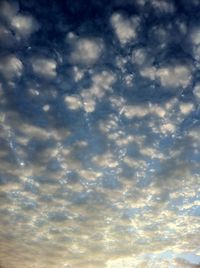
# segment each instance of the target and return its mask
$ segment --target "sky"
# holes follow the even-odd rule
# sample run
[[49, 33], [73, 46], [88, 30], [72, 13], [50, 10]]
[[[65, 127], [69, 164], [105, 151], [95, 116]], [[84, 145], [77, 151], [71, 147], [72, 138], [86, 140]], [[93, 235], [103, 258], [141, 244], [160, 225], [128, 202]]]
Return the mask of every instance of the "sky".
[[200, 90], [200, 0], [94, 0], [58, 1], [37, 0], [1, 1], [0, 3], [0, 268], [7, 268], [161, 268], [185, 268], [200, 267]]

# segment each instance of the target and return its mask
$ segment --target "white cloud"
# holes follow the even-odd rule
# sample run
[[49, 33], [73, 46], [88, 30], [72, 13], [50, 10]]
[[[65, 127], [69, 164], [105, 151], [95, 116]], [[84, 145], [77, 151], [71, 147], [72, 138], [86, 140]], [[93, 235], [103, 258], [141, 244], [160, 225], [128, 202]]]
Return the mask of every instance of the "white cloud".
[[92, 79], [92, 86], [87, 89], [82, 90], [81, 95], [84, 107], [84, 110], [87, 112], [93, 112], [95, 109], [96, 104], [97, 100], [100, 101], [105, 95], [107, 91], [111, 91], [112, 89], [112, 84], [116, 81], [116, 77], [112, 72], [108, 71], [102, 71], [102, 72], [92, 75], [91, 81]]
[[174, 8], [173, 2], [162, 0], [151, 0], [148, 2], [150, 2], [152, 6], [157, 12], [164, 13], [173, 13], [175, 10], [175, 6]]
[[83, 99], [83, 103], [84, 109], [86, 113], [90, 113], [94, 111], [95, 110], [96, 102], [93, 98], [89, 97], [87, 99], [84, 95], [84, 94], [82, 95]]
[[136, 2], [138, 6], [142, 7], [146, 4], [147, 0], [138, 0], [134, 1]]
[[128, 268], [135, 267], [133, 266], [135, 263], [135, 258], [133, 257], [124, 257], [126, 258], [120, 257], [122, 258], [116, 258], [112, 260], [108, 260], [106, 264], [106, 268], [111, 268], [115, 267], [116, 268], [120, 268], [124, 267]]
[[126, 65], [128, 61], [128, 58], [126, 57], [116, 56], [116, 66], [120, 69], [122, 73], [125, 73], [126, 71]]
[[83, 104], [85, 111], [88, 110], [90, 110], [92, 113], [95, 109], [96, 103], [96, 98], [95, 96], [91, 94], [91, 89], [89, 88], [90, 89], [82, 90], [81, 95], [80, 93], [83, 103]]
[[71, 42], [77, 39], [77, 35], [76, 34], [72, 32], [68, 32], [66, 36], [66, 42]]
[[147, 156], [151, 158], [164, 159], [164, 154], [158, 150], [156, 148], [152, 147], [143, 146], [140, 150], [140, 152], [143, 156]]
[[147, 104], [149, 105], [128, 105], [124, 106], [123, 111], [123, 112], [126, 117], [130, 119], [134, 117], [143, 117], [147, 116], [151, 114], [162, 118], [163, 117], [164, 117], [166, 113], [165, 109], [157, 105]]
[[112, 72], [104, 71], [100, 72], [102, 73], [93, 74], [91, 78], [92, 82], [92, 86], [87, 89], [82, 90], [79, 97], [78, 95], [74, 96], [67, 96], [65, 97], [65, 101], [69, 109], [73, 110], [84, 109], [85, 113], [90, 113], [94, 111], [96, 106], [96, 102], [100, 100], [105, 96], [106, 92], [106, 91], [110, 91], [111, 89], [112, 84], [114, 83], [116, 78]]
[[143, 48], [137, 48], [139, 49], [134, 49], [132, 53], [132, 62], [138, 64], [138, 65], [142, 65], [146, 62], [147, 54], [145, 49]]
[[177, 66], [171, 67], [165, 67], [158, 69], [157, 74], [157, 76], [160, 80], [162, 85], [165, 86], [178, 87], [180, 86], [184, 88], [188, 86], [191, 80], [191, 72], [189, 68], [190, 67], [178, 65]]
[[31, 16], [30, 15], [28, 16], [17, 14], [19, 15], [14, 16], [11, 21], [11, 26], [16, 32], [17, 33], [21, 36], [25, 38], [27, 37], [28, 38], [33, 32], [37, 30], [39, 26], [35, 19]]
[[83, 169], [79, 171], [80, 176], [81, 176], [86, 179], [89, 180], [95, 180], [101, 176], [102, 176], [102, 173], [100, 172], [96, 172], [92, 170], [85, 170]]
[[11, 79], [16, 77], [20, 77], [22, 74], [23, 69], [23, 65], [21, 61], [15, 56], [14, 55], [10, 55], [1, 59], [0, 67], [0, 71], [6, 79]]
[[200, 60], [200, 27], [198, 26], [199, 27], [195, 27], [191, 30], [190, 35], [190, 37], [193, 48], [193, 55], [195, 59], [199, 62]]
[[9, 21], [16, 15], [19, 9], [19, 7], [17, 3], [18, 2], [12, 2], [2, 1], [0, 5], [0, 15], [7, 19]]
[[200, 61], [200, 45], [196, 45], [198, 46], [193, 46], [193, 56], [194, 58], [197, 62], [197, 67]]
[[110, 152], [108, 152], [101, 155], [98, 155], [93, 157], [92, 160], [95, 164], [100, 166], [101, 167], [116, 168], [119, 164], [117, 160], [116, 158], [115, 160], [115, 156]]
[[166, 122], [162, 124], [161, 123], [159, 131], [163, 134], [165, 135], [174, 133], [176, 130], [176, 126], [171, 122]]
[[35, 97], [40, 95], [40, 92], [36, 89], [34, 88], [30, 88], [28, 91], [30, 95], [31, 96]]
[[[119, 268], [124, 268], [122, 267], [131, 268], [153, 268], [151, 267], [157, 268], [161, 268], [159, 267], [165, 268], [174, 267], [179, 268], [188, 267], [193, 267], [191, 263], [185, 262], [180, 260], [180, 262], [179, 263], [183, 266], [177, 266], [178, 262], [179, 261], [177, 261], [173, 259], [173, 253], [171, 257], [170, 255], [170, 251], [165, 250], [167, 251], [166, 252], [161, 252], [157, 254], [150, 253], [145, 255], [142, 252], [136, 256], [119, 257], [112, 260], [107, 261], [106, 266], [106, 268], [114, 268], [112, 267]], [[162, 257], [162, 253], [163, 253], [164, 257]], [[170, 256], [170, 260], [169, 258], [168, 256]]]
[[39, 58], [35, 57], [37, 58], [32, 58], [31, 61], [32, 67], [34, 72], [39, 75], [46, 78], [54, 78], [56, 75], [56, 70], [57, 64], [55, 60], [53, 59], [43, 58]]
[[194, 106], [193, 103], [180, 103], [180, 110], [183, 115], [187, 115], [188, 114], [194, 110]]
[[193, 92], [195, 96], [199, 99], [200, 99], [200, 83], [197, 83], [194, 88]]
[[142, 76], [146, 77], [152, 80], [159, 79], [163, 87], [182, 87], [184, 88], [188, 86], [191, 80], [192, 76], [190, 68], [188, 66], [174, 65], [176, 66], [161, 67], [157, 69], [154, 67], [146, 67], [140, 70], [141, 77]]
[[131, 59], [133, 64], [137, 64], [141, 69], [142, 67], [143, 76], [148, 76], [148, 72], [151, 79], [154, 79], [155, 74], [153, 73], [155, 72], [154, 67], [151, 66], [154, 59], [154, 57], [151, 53], [151, 51], [147, 48], [139, 47], [141, 48], [137, 48], [133, 49], [132, 54], [132, 55]]
[[[100, 73], [98, 73], [92, 76], [93, 85], [97, 88], [99, 88], [102, 92], [103, 94], [103, 90], [110, 90], [112, 85], [116, 80], [116, 76], [112, 72], [108, 71], [103, 71]], [[101, 97], [101, 93], [99, 93], [95, 92], [95, 88], [94, 90], [91, 89], [94, 95]]]
[[[58, 141], [64, 139], [62, 138], [66, 138], [70, 133], [69, 130], [65, 129], [64, 130], [52, 129], [46, 129], [36, 126], [24, 123], [25, 122], [19, 122], [18, 126], [17, 127], [18, 131], [19, 129], [23, 134], [23, 136], [16, 137], [19, 138], [23, 143], [23, 145], [27, 145], [28, 141], [32, 139], [47, 140], [51, 138], [52, 138]], [[12, 119], [15, 121], [17, 121], [16, 119]], [[20, 119], [18, 119], [18, 121], [20, 121]]]
[[50, 105], [46, 104], [47, 105], [44, 105], [42, 109], [43, 109], [44, 112], [48, 112], [50, 109]]
[[115, 132], [118, 127], [118, 117], [114, 115], [110, 114], [112, 115], [109, 115], [108, 119], [103, 121], [100, 121], [99, 126], [100, 131], [102, 131], [104, 133], [108, 133], [113, 130], [114, 130]]
[[200, 45], [200, 27], [198, 27], [194, 28], [191, 32], [191, 35], [190, 35], [192, 43], [194, 44], [192, 45]]
[[143, 170], [145, 170], [147, 166], [147, 163], [143, 160], [138, 158], [128, 157], [130, 156], [125, 156], [123, 160], [129, 167], [136, 168]]
[[103, 41], [101, 39], [83, 38], [77, 39], [75, 38], [72, 43], [72, 48], [73, 50], [71, 54], [71, 60], [75, 63], [89, 64], [94, 64], [100, 57], [103, 51], [104, 47]]
[[73, 69], [73, 73], [75, 82], [77, 82], [81, 80], [84, 76], [84, 71], [79, 68], [76, 66], [74, 66]]
[[135, 40], [137, 37], [137, 33], [139, 25], [140, 19], [139, 21], [139, 17], [132, 17], [129, 19], [124, 17], [122, 14], [118, 13], [114, 13], [111, 17], [110, 21], [113, 28], [118, 38], [122, 45], [124, 45], [132, 40]]
[[130, 119], [134, 117], [143, 117], [148, 115], [149, 114], [149, 110], [148, 109], [144, 109], [144, 107], [137, 105], [126, 105], [124, 108], [123, 112], [126, 117]]
[[75, 96], [75, 95], [73, 96], [66, 96], [65, 99], [65, 103], [67, 104], [67, 108], [68, 108], [72, 110], [77, 110], [83, 107], [82, 102], [79, 96]]
[[131, 87], [133, 84], [134, 75], [133, 74], [129, 74], [124, 76], [124, 81], [127, 87]]
[[192, 140], [193, 142], [194, 140], [194, 145], [197, 145], [194, 147], [199, 147], [200, 145], [200, 137], [199, 132], [200, 134], [200, 128], [196, 128], [189, 131], [189, 136]]
[[[50, 116], [50, 124], [41, 126], [31, 123], [33, 118], [26, 119], [9, 106], [12, 112], [2, 110], [0, 114], [0, 151], [1, 169], [19, 177], [19, 182], [3, 186], [5, 221], [17, 223], [11, 233], [12, 243], [6, 239], [4, 249], [16, 255], [14, 248], [19, 248], [19, 257], [16, 263], [15, 257], [3, 258], [3, 266], [16, 267], [30, 267], [30, 260], [34, 258], [27, 248], [27, 240], [31, 246], [31, 252], [38, 252], [38, 241], [45, 251], [33, 264], [37, 267], [47, 267], [64, 266], [69, 267], [168, 267], [173, 264], [158, 257], [154, 258], [155, 252], [165, 252], [169, 249], [173, 251], [196, 250], [199, 244], [198, 229], [199, 220], [186, 214], [182, 216], [183, 209], [189, 209], [200, 205], [199, 201], [194, 201], [198, 194], [199, 176], [197, 181], [193, 177], [193, 173], [199, 171], [198, 163], [200, 139], [199, 128], [192, 126], [188, 129], [186, 119], [182, 128], [182, 122], [196, 107], [191, 101], [180, 102], [179, 97], [163, 102], [170, 94], [164, 94], [161, 102], [158, 94], [152, 102], [147, 103], [147, 98], [140, 94], [135, 98], [136, 90], [130, 100], [126, 91], [120, 92], [117, 75], [121, 72], [124, 85], [131, 86], [133, 77], [130, 73], [131, 56], [118, 56], [117, 74], [108, 69], [102, 70], [102, 66], [87, 68], [72, 63], [72, 76], [76, 83], [78, 93], [65, 95], [63, 101], [68, 109], [89, 123], [92, 141], [83, 128], [80, 133], [77, 125], [68, 125], [75, 133], [70, 133], [66, 126], [55, 126], [57, 115]], [[148, 48], [134, 49], [132, 61], [145, 77], [159, 81], [161, 86], [186, 87], [189, 83], [192, 71], [188, 65], [178, 65], [159, 67], [152, 67]], [[47, 89], [41, 90], [46, 81], [24, 78], [28, 101], [32, 101], [42, 109], [42, 118], [49, 120], [48, 111], [52, 111], [58, 89], [54, 80], [48, 81]], [[0, 73], [7, 79], [21, 76], [23, 72], [23, 65], [17, 55], [10, 55], [0, 60]], [[56, 78], [58, 60], [37, 57], [31, 60], [33, 71], [40, 76], [48, 78]], [[78, 63], [94, 64], [102, 54], [89, 51], [87, 46], [82, 51], [91, 55], [84, 57], [78, 46], [79, 38], [72, 34], [69, 38], [74, 45], [72, 55], [76, 51], [80, 58], [70, 58]], [[137, 38], [137, 28], [133, 36], [128, 30], [129, 34], [122, 35], [121, 45]], [[32, 202], [37, 204], [37, 210], [23, 210], [24, 203], [31, 206]], [[198, 82], [193, 89], [194, 96], [200, 99], [200, 86]], [[99, 102], [110, 102], [111, 107], [104, 112]], [[17, 166], [13, 160], [15, 155], [21, 160], [25, 160], [23, 166]], [[0, 86], [0, 97], [7, 99], [6, 89]], [[67, 207], [71, 207], [68, 222], [61, 222], [65, 219]], [[53, 247], [55, 255], [48, 260], [42, 256], [47, 256]], [[55, 219], [57, 215], [62, 221], [54, 222], [48, 220], [48, 215]], [[19, 240], [14, 238], [15, 233], [23, 238], [22, 245], [18, 245]], [[96, 107], [101, 109], [88, 118], [84, 113], [92, 113]], [[184, 205], [175, 205], [181, 196]], [[95, 233], [87, 226], [95, 226]], [[3, 31], [7, 37], [7, 30], [4, 26]], [[45, 186], [42, 181], [47, 176]], [[116, 187], [118, 182], [124, 187]], [[7, 234], [6, 224], [3, 233]], [[28, 254], [27, 262], [23, 257]], [[129, 25], [130, 19], [124, 19]], [[52, 247], [44, 247], [51, 243]], [[127, 118], [135, 119], [130, 122]], [[192, 162], [196, 163], [195, 170]], [[22, 35], [18, 29], [14, 30]], [[169, 139], [162, 136], [169, 135]], [[65, 251], [68, 245], [69, 251]], [[75, 258], [78, 254], [80, 258]]]
[[[38, 30], [39, 26], [39, 25], [35, 18], [34, 18], [30, 15], [22, 15], [19, 11], [19, 7], [17, 3], [18, 2], [7, 2], [5, 1], [1, 3], [0, 8], [0, 15], [6, 19], [10, 28], [15, 32], [16, 36], [16, 37], [19, 41], [21, 37], [26, 38], [28, 38], [34, 31]], [[8, 37], [8, 32], [3, 31], [4, 35], [6, 34]], [[12, 34], [9, 34], [9, 38], [10, 36]]]
[[144, 69], [143, 67], [140, 71], [141, 76], [148, 78], [152, 80], [155, 80], [156, 76], [156, 68], [154, 67], [145, 67]]

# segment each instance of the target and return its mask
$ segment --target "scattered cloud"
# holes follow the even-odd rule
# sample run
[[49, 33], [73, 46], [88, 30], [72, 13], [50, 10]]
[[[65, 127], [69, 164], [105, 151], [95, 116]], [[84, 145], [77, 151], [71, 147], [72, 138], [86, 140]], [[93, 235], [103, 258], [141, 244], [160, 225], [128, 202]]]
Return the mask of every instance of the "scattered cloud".
[[191, 72], [190, 68], [186, 66], [176, 65], [178, 66], [174, 66], [162, 67], [157, 69], [154, 67], [146, 67], [142, 69], [141, 68], [140, 74], [141, 72], [141, 76], [146, 77], [152, 80], [156, 80], [158, 79], [163, 87], [170, 87], [175, 88], [180, 87], [184, 88], [188, 86], [190, 83], [192, 75]]
[[[17, 42], [22, 40], [20, 39], [26, 39], [30, 37], [30, 35], [39, 29], [39, 24], [33, 16], [27, 14], [25, 15], [20, 12], [19, 4], [15, 1], [4, 1], [1, 3], [0, 12], [0, 17], [2, 17], [6, 22], [6, 28], [2, 29], [0, 34], [2, 39], [3, 39], [2, 35], [7, 38], [7, 43], [10, 41]], [[3, 24], [1, 27], [4, 28]], [[5, 41], [2, 42], [6, 43]]]
[[149, 1], [154, 9], [155, 9], [156, 12], [161, 13], [174, 13], [175, 9], [175, 7], [173, 3], [173, 1], [168, 1], [162, 0], [160, 1], [156, 0], [152, 0], [154, 1]]
[[162, 85], [164, 86], [179, 87], [179, 86], [184, 88], [188, 86], [191, 80], [191, 73], [190, 69], [186, 66], [175, 66], [171, 68], [170, 67], [166, 67], [160, 68], [157, 70], [157, 76], [160, 80]]
[[72, 43], [72, 48], [71, 59], [73, 63], [76, 63], [90, 65], [96, 63], [97, 61], [100, 57], [103, 51], [104, 47], [103, 41], [100, 39], [95, 39], [89, 38], [83, 37], [85, 38], [76, 38]]
[[54, 78], [56, 75], [57, 74], [56, 71], [57, 64], [55, 60], [54, 59], [42, 58], [35, 57], [31, 59], [32, 70], [33, 68], [34, 73], [42, 77], [47, 78]]
[[0, 68], [0, 71], [6, 79], [10, 80], [11, 79], [16, 78], [21, 76], [23, 71], [23, 65], [21, 61], [14, 55], [8, 55], [1, 58]]
[[111, 16], [110, 21], [112, 26], [121, 44], [124, 45], [129, 42], [132, 41], [133, 41], [137, 38], [140, 21], [139, 17], [135, 16], [136, 17], [127, 18], [123, 15], [119, 13], [115, 13]]
[[32, 16], [23, 15], [19, 14], [19, 15], [14, 16], [11, 21], [11, 26], [16, 32], [18, 34], [24, 38], [28, 38], [31, 34], [37, 30], [38, 30], [39, 26], [39, 25], [36, 21]]
[[197, 83], [194, 88], [193, 92], [194, 94], [197, 98], [198, 99], [200, 99], [200, 84], [198, 83]]
[[[199, 62], [200, 40], [198, 16], [193, 16], [193, 9], [199, 10], [195, 2], [179, 1], [179, 9], [174, 1], [158, 0], [128, 0], [125, 4], [120, 1], [112, 1], [106, 5], [106, 12], [102, 3], [91, 2], [90, 8], [80, 2], [66, 7], [59, 2], [43, 7], [34, 1], [22, 2], [5, 1], [0, 3], [0, 39], [1, 43], [0, 68], [0, 155], [0, 195], [1, 203], [2, 267], [29, 267], [30, 263], [35, 267], [131, 267], [198, 267], [194, 254], [199, 253], [199, 187], [200, 183], [199, 168], [200, 151], [199, 106], [200, 93], [199, 78]], [[87, 18], [94, 14], [92, 21]]]
[[14, 2], [2, 1], [0, 7], [0, 15], [5, 18], [5, 19], [9, 21], [18, 13], [19, 9], [18, 3], [13, 1]]
[[65, 101], [66, 103], [68, 108], [72, 110], [77, 110], [81, 108], [82, 108], [82, 104], [81, 99], [77, 96], [67, 96], [65, 97]]

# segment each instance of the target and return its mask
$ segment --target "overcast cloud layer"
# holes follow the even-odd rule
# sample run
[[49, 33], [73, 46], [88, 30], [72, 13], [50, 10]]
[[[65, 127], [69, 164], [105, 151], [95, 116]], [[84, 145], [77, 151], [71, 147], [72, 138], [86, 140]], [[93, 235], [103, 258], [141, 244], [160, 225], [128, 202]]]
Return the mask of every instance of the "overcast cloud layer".
[[5, 268], [140, 268], [200, 267], [200, 174], [200, 0], [142, 0], [38, 1], [1, 1], [0, 6], [0, 207], [0, 267]]

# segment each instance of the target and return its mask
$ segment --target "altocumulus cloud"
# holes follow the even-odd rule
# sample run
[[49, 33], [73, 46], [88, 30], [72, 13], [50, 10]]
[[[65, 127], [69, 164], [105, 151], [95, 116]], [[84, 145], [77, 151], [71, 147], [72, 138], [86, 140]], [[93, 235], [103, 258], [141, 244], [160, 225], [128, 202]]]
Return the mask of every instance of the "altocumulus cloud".
[[199, 267], [200, 256], [199, 245], [200, 187], [200, 141], [199, 110], [200, 92], [199, 69], [200, 35], [200, 4], [197, 0], [185, 1], [146, 0], [104, 1], [59, 1], [52, 3], [46, 0], [32, 1], [5, 1], [0, 3], [0, 173], [1, 225], [0, 266], [4, 268], [32, 267], [43, 268], [90, 267], [95, 268], [128, 267]]

